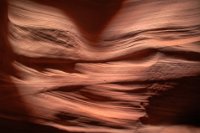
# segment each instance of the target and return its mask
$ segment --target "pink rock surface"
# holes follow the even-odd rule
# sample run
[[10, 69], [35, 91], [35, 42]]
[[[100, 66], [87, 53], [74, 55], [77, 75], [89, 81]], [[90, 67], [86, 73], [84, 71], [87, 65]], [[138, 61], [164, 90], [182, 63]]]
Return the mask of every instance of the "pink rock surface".
[[0, 1], [1, 10], [0, 19], [0, 93], [0, 131], [7, 133], [11, 132], [56, 133], [78, 132], [95, 133], [175, 133], [179, 132], [186, 133], [199, 133], [200, 113], [199, 101], [200, 93], [200, 20], [200, 2], [197, 0], [170, 0], [166, 1], [158, 0], [124, 0], [126, 1], [115, 0], [23, 0]]

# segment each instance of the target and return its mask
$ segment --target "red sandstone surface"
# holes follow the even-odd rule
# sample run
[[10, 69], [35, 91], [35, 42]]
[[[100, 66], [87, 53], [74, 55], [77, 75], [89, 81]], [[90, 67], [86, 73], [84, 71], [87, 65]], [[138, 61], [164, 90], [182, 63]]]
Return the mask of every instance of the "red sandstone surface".
[[199, 105], [200, 92], [200, 0], [194, 0], [91, 0], [0, 0], [0, 36], [0, 133], [7, 133], [119, 133], [200, 133], [200, 103]]

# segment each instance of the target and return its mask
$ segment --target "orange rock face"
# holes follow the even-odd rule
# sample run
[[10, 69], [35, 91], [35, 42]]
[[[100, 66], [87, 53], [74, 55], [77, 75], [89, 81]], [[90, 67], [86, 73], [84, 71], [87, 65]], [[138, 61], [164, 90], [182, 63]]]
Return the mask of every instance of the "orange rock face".
[[200, 94], [200, 0], [184, 0], [180, 1], [176, 0], [165, 1], [159, 0], [121, 0], [43, 0], [9, 0], [0, 2], [1, 9], [0, 20], [1, 21], [0, 30], [0, 132], [9, 133], [22, 132], [45, 133], [65, 133], [69, 132], [78, 133], [174, 133], [180, 132], [185, 133], [199, 133], [200, 113], [199, 99]]

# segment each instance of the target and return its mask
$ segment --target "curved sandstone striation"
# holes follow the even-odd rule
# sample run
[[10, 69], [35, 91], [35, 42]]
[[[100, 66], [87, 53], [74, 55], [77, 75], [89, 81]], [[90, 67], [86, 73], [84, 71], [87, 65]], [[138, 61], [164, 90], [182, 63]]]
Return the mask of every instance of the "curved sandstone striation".
[[1, 39], [2, 43], [1, 49], [2, 53], [0, 76], [1, 87], [0, 92], [0, 116], [2, 125], [11, 125], [21, 132], [25, 131], [34, 130], [31, 132], [72, 132], [115, 133], [149, 133], [158, 132], [165, 133], [181, 131], [184, 133], [199, 132], [197, 125], [200, 121], [198, 100], [200, 95], [200, 17], [200, 2], [197, 0], [184, 0], [180, 1], [174, 0], [167, 1], [157, 0], [142, 1], [138, 0], [114, 1], [115, 0], [105, 1], [79, 0], [75, 1], [69, 0], [59, 0], [55, 1], [45, 0], [10, 0], [8, 3], [8, 14], [5, 9], [1, 18], [5, 23], [2, 27]]

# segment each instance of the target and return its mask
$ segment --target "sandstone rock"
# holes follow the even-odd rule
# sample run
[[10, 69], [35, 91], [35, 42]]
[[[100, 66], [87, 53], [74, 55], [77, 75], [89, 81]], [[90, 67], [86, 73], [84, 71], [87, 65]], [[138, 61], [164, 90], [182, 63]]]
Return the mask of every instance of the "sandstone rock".
[[0, 127], [5, 133], [10, 132], [53, 132], [58, 132], [63, 133], [67, 132], [108, 133], [152, 133], [156, 132], [165, 133], [175, 133], [179, 131], [185, 133], [199, 133], [200, 113], [199, 99], [200, 93], [200, 20], [198, 16], [200, 15], [200, 2], [197, 0], [184, 0], [180, 1], [174, 0], [167, 1], [157, 0], [142, 1], [138, 0], [128, 0], [124, 1], [116, 0], [75, 0], [77, 1], [69, 0], [10, 0], [8, 1], [1, 1], [1, 18], [0, 39], [1, 43], [0, 48], [0, 87]]

